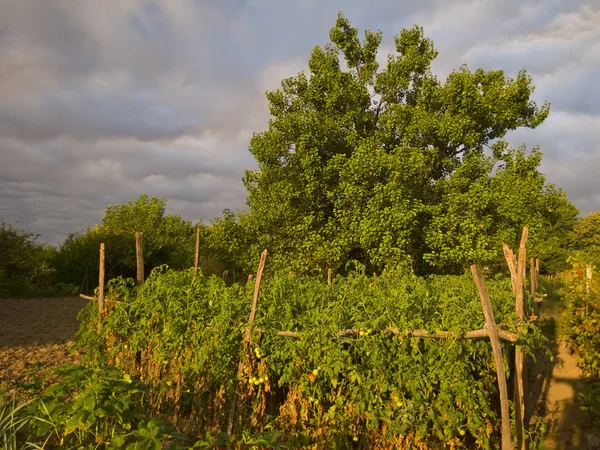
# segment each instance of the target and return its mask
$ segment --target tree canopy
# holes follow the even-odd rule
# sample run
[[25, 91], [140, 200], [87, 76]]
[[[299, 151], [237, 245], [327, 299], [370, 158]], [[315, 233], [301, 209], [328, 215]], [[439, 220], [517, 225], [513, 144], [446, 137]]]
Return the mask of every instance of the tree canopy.
[[570, 242], [570, 247], [574, 252], [578, 253], [581, 259], [588, 263], [593, 264], [600, 268], [600, 211], [596, 211], [583, 218], [578, 219], [569, 238]]
[[560, 189], [547, 184], [539, 169], [541, 152], [510, 148], [503, 139], [509, 131], [521, 127], [536, 128], [549, 114], [549, 104], [538, 105], [530, 98], [535, 87], [524, 69], [512, 79], [499, 70], [470, 70], [464, 65], [442, 81], [431, 72], [431, 64], [438, 52], [419, 26], [401, 31], [395, 39], [395, 51], [380, 70], [376, 57], [383, 35], [367, 30], [362, 41], [357, 30], [341, 13], [330, 33], [331, 43], [313, 50], [309, 60], [309, 71], [282, 81], [280, 89], [266, 93], [272, 118], [266, 131], [253, 134], [249, 150], [258, 162], [258, 170], [247, 171], [244, 177], [250, 211], [246, 221], [251, 254], [256, 258], [261, 248], [269, 248], [272, 263], [303, 272], [343, 266], [348, 260], [358, 260], [375, 271], [390, 263], [409, 262], [419, 273], [456, 272], [471, 263], [495, 264], [501, 260], [501, 242], [515, 245], [525, 224], [532, 230], [531, 249], [541, 259], [566, 246], [565, 238], [578, 212]]
[[57, 269], [60, 279], [80, 285], [86, 276], [95, 281], [98, 271], [99, 244], [104, 241], [106, 250], [106, 263], [107, 279], [120, 275], [134, 277], [136, 272], [135, 232], [142, 232], [145, 266], [146, 272], [157, 266], [164, 264], [177, 269], [188, 268], [193, 264], [194, 230], [191, 222], [183, 220], [179, 215], [167, 215], [165, 209], [167, 200], [142, 194], [138, 199], [124, 204], [108, 205], [100, 225], [89, 228], [81, 233], [71, 233], [59, 248], [58, 253]]

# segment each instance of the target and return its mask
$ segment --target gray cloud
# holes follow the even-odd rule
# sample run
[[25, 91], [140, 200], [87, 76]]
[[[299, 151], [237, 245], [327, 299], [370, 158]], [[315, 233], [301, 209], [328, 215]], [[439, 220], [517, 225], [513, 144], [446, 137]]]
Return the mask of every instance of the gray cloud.
[[371, 4], [356, 0], [339, 1], [226, 0], [215, 2], [112, 0], [91, 2], [0, 0], [0, 200], [0, 217], [20, 223], [53, 243], [100, 220], [105, 206], [134, 199], [143, 192], [169, 198], [168, 210], [193, 220], [213, 218], [225, 208], [243, 208], [246, 195], [240, 179], [245, 169], [256, 166], [247, 149], [251, 134], [267, 127], [268, 113], [264, 90], [276, 88], [281, 80], [305, 69], [310, 49], [326, 42], [338, 11], [342, 9], [358, 28], [380, 29], [385, 33], [380, 58], [383, 62], [399, 29], [420, 23], [441, 52], [433, 68], [442, 77], [466, 62], [471, 68], [502, 69], [512, 75], [525, 67], [535, 79], [537, 101], [551, 100], [553, 111], [547, 123], [535, 131], [519, 130], [509, 137], [514, 144], [541, 145], [546, 155], [543, 165], [549, 180], [564, 188], [583, 212], [600, 209], [600, 197], [595, 194], [595, 173], [600, 167], [600, 157], [596, 145], [600, 137], [600, 89], [595, 81], [600, 73], [600, 5], [599, 1], [456, 1], [428, 0], [423, 2], [384, 0]]

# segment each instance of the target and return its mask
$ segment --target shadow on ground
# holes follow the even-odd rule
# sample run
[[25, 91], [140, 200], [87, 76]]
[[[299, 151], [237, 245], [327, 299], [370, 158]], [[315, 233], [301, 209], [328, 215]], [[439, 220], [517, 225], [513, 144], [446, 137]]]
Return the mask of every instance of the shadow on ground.
[[[539, 324], [544, 334], [548, 338], [550, 355], [542, 352], [538, 354], [535, 362], [530, 362], [528, 375], [529, 383], [529, 395], [527, 401], [528, 417], [540, 416], [545, 418], [547, 427], [545, 442], [547, 450], [591, 450], [588, 441], [588, 435], [591, 435], [590, 419], [587, 413], [581, 409], [581, 397], [584, 384], [577, 366], [575, 356], [571, 355], [559, 334], [559, 322], [560, 312], [552, 311], [547, 315], [542, 317]], [[531, 422], [530, 428], [534, 426]]]

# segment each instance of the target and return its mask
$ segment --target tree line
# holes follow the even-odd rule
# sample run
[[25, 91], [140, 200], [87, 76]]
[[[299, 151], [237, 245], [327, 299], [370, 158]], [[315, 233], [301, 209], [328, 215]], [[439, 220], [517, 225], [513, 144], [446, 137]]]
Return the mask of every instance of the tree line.
[[438, 52], [419, 26], [401, 31], [394, 41], [394, 50], [383, 67], [376, 62], [382, 34], [368, 30], [362, 36], [341, 13], [330, 33], [330, 42], [313, 50], [308, 61], [309, 72], [282, 80], [280, 88], [266, 93], [272, 118], [267, 130], [253, 134], [248, 149], [258, 162], [258, 170], [248, 170], [242, 179], [247, 190], [247, 210], [234, 213], [228, 210], [208, 224], [191, 222], [165, 212], [166, 200], [144, 195], [126, 204], [108, 206], [100, 224], [78, 233], [72, 233], [57, 248], [37, 243], [36, 236], [3, 223], [2, 228], [2, 294], [32, 285], [64, 283], [80, 285], [86, 277], [96, 278], [99, 242], [106, 242], [108, 276], [135, 276], [134, 231], [144, 232], [144, 252], [147, 270], [162, 264], [181, 269], [193, 265], [195, 226], [201, 227], [201, 261], [203, 272], [220, 274], [225, 270], [247, 273], [255, 267], [262, 249], [269, 248], [271, 265], [300, 273], [321, 273], [330, 267], [343, 273], [351, 261], [358, 261], [370, 272], [380, 271], [387, 265], [407, 264], [419, 275], [460, 273], [473, 262], [499, 271], [503, 263], [501, 242], [516, 248], [522, 227], [530, 227], [529, 254], [542, 260], [542, 272], [553, 273], [563, 269], [571, 252], [588, 252], [597, 262], [600, 243], [600, 212], [583, 219], [562, 190], [548, 183], [539, 169], [543, 157], [540, 149], [512, 148], [505, 139], [507, 133], [520, 127], [535, 128], [544, 122], [550, 112], [550, 104], [537, 105], [531, 98], [535, 85], [524, 69], [512, 79], [499, 70], [458, 68], [443, 81], [430, 71]]

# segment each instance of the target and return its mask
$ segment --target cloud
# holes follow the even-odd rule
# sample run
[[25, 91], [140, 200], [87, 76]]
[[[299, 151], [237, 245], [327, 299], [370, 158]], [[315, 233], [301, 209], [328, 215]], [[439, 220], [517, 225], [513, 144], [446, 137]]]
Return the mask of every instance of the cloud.
[[224, 208], [244, 208], [245, 192], [240, 179], [246, 169], [256, 167], [247, 149], [252, 133], [266, 128], [269, 117], [264, 91], [277, 88], [281, 80], [306, 69], [309, 53], [315, 45], [325, 44], [338, 11], [342, 9], [356, 27], [382, 30], [385, 36], [379, 60], [384, 62], [399, 29], [420, 23], [441, 53], [433, 68], [442, 78], [465, 62], [472, 68], [503, 69], [511, 76], [524, 67], [533, 75], [536, 86], [535, 99], [552, 102], [552, 115], [538, 131], [519, 130], [509, 137], [514, 144], [541, 145], [546, 156], [543, 165], [549, 180], [563, 187], [583, 212], [600, 209], [600, 198], [594, 195], [595, 172], [600, 166], [597, 148], [600, 110], [600, 89], [595, 81], [600, 73], [600, 6], [597, 1], [473, 0], [381, 1], [369, 4], [358, 0], [339, 1], [227, 0], [216, 2], [113, 0], [91, 2], [0, 0], [0, 91], [0, 216], [39, 233], [48, 241], [59, 242], [69, 233], [99, 221], [106, 205], [133, 200], [143, 192], [168, 198], [168, 211], [192, 220], [215, 218]]

